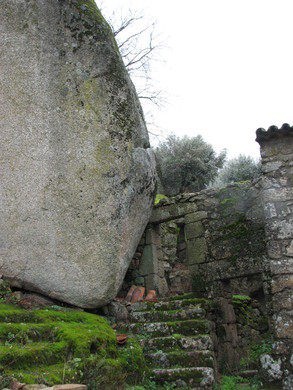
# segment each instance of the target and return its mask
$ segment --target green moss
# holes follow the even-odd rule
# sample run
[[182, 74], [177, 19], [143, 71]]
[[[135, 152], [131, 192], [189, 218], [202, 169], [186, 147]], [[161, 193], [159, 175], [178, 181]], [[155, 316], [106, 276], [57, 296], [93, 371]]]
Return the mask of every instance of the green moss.
[[240, 376], [223, 376], [221, 379], [220, 384], [215, 387], [215, 390], [257, 390], [261, 388], [263, 388], [261, 383], [258, 377], [246, 378], [244, 378]]
[[232, 295], [232, 300], [233, 304], [239, 304], [248, 303], [252, 300], [251, 299], [250, 297], [246, 295], [245, 295], [236, 294]]
[[236, 199], [234, 198], [225, 198], [221, 200], [220, 203], [221, 206], [226, 206], [230, 207], [230, 206], [235, 204], [236, 203]]
[[[115, 388], [127, 379], [131, 380], [132, 376], [141, 379], [145, 369], [143, 353], [138, 342], [131, 338], [125, 347], [117, 347], [115, 333], [106, 320], [100, 316], [72, 309], [49, 309], [27, 311], [12, 305], [0, 304], [0, 319], [3, 323], [0, 329], [0, 376], [13, 378], [26, 383], [44, 383], [50, 385], [75, 381], [80, 381], [88, 384], [89, 388], [94, 389], [109, 385]], [[134, 367], [134, 375], [131, 374]]]
[[159, 204], [161, 200], [165, 199], [168, 200], [168, 197], [162, 194], [157, 194], [155, 198], [154, 204], [155, 206]]
[[240, 388], [239, 385], [244, 382], [244, 378], [237, 376], [223, 376], [220, 383], [220, 390], [236, 390]]
[[266, 249], [264, 226], [263, 224], [249, 220], [247, 220], [245, 214], [237, 213], [237, 219], [233, 223], [227, 224], [221, 228], [219, 237], [216, 243], [219, 247], [227, 247], [231, 254], [229, 259], [233, 262], [242, 257], [249, 256], [256, 259], [261, 257], [265, 253]]
[[259, 368], [259, 360], [261, 355], [266, 354], [272, 354], [273, 349], [272, 344], [273, 346], [273, 340], [270, 334], [264, 334], [264, 339], [258, 342], [251, 343], [249, 346], [246, 356], [242, 357], [240, 364], [241, 367], [246, 369], [255, 368]]
[[14, 369], [13, 370], [9, 369], [6, 372], [7, 376], [17, 378], [20, 382], [30, 384], [38, 383], [57, 384], [63, 383], [68, 373], [68, 365], [65, 363], [58, 363], [60, 364], [48, 365], [34, 365], [29, 368], [21, 368], [20, 370]]
[[118, 353], [118, 358], [122, 365], [124, 370], [127, 374], [127, 383], [139, 383], [144, 378], [147, 368], [145, 359], [143, 351], [138, 340], [132, 337], [133, 338], [129, 338], [127, 344], [123, 347], [119, 348]]
[[167, 360], [172, 368], [179, 367], [213, 367], [214, 363], [212, 353], [208, 353], [201, 351], [195, 353], [187, 352], [183, 350], [174, 350], [162, 353], [161, 351], [157, 353], [157, 359], [156, 355], [152, 355], [151, 359], [149, 359], [149, 363], [154, 367], [160, 367], [160, 359], [162, 355], [166, 355]]
[[167, 322], [168, 327], [171, 329], [172, 334], [177, 333], [179, 333], [183, 335], [189, 335], [202, 334], [209, 333], [210, 331], [210, 325], [209, 321], [198, 319], [191, 320], [179, 321]]
[[67, 357], [69, 350], [66, 342], [52, 343], [47, 342], [38, 343], [26, 344], [21, 346], [17, 345], [12, 345], [0, 346], [0, 364], [5, 367], [13, 367], [17, 369], [23, 368], [27, 368], [35, 364], [53, 364], [62, 361], [63, 357]]

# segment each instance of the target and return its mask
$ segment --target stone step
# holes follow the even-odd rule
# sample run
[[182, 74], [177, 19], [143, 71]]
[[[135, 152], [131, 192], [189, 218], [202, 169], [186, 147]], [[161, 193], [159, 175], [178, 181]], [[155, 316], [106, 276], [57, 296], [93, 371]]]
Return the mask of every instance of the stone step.
[[22, 368], [5, 367], [5, 373], [8, 377], [21, 378], [25, 378], [26, 383], [35, 383], [37, 377], [39, 381], [43, 381], [46, 383], [54, 383], [59, 376], [60, 378], [60, 373], [64, 372], [64, 360], [60, 363], [55, 364], [51, 364], [37, 365], [35, 364], [30, 367], [26, 367], [25, 370]]
[[31, 342], [52, 341], [50, 342], [56, 341], [56, 328], [53, 324], [21, 323], [1, 323], [0, 330], [0, 344], [5, 341], [7, 343], [14, 343], [24, 345]]
[[135, 311], [130, 314], [130, 320], [134, 322], [162, 322], [176, 320], [186, 320], [196, 318], [204, 318], [206, 314], [205, 310], [199, 306], [194, 307], [188, 307], [185, 309], [173, 310], [165, 311], [161, 310], [143, 311]]
[[199, 351], [188, 351], [176, 350], [174, 351], [165, 352], [163, 351], [158, 351], [154, 353], [147, 354], [146, 357], [147, 361], [149, 362], [151, 367], [158, 368], [171, 368], [172, 366], [191, 367], [213, 367], [214, 363], [214, 357], [212, 352], [207, 350]]
[[171, 383], [180, 388], [184, 388], [185, 387], [195, 389], [212, 389], [214, 382], [214, 370], [209, 367], [191, 367], [189, 368], [157, 369], [153, 370], [153, 377], [152, 379], [158, 383], [165, 384], [166, 382]]
[[160, 301], [173, 301], [187, 299], [194, 299], [192, 298], [199, 299], [206, 299], [204, 298], [199, 298], [197, 294], [198, 293], [190, 292], [188, 293], [181, 294], [175, 295], [167, 296], [160, 298]]
[[32, 366], [42, 364], [53, 364], [61, 362], [64, 358], [68, 350], [68, 345], [64, 342], [51, 343], [49, 342], [43, 342], [39, 343], [33, 343], [25, 345], [13, 345], [15, 344], [0, 346], [0, 365], [3, 365], [7, 367], [16, 368], [26, 366]]
[[189, 351], [196, 350], [196, 351], [209, 350], [213, 351], [213, 342], [210, 336], [203, 334], [196, 336], [191, 337], [175, 334], [175, 335], [163, 337], [158, 337], [147, 339], [142, 339], [141, 343], [145, 350], [149, 351], [162, 350], [166, 351], [178, 349]]
[[212, 304], [211, 300], [206, 299], [202, 298], [192, 298], [188, 299], [182, 299], [166, 301], [161, 300], [157, 302], [139, 302], [132, 305], [131, 310], [133, 312], [140, 311], [138, 312], [145, 311], [160, 310], [164, 311], [184, 309], [191, 308], [200, 308], [209, 309]]
[[190, 319], [192, 320], [178, 321], [159, 322], [141, 323], [133, 323], [126, 326], [127, 330], [135, 334], [139, 334], [150, 335], [150, 337], [157, 336], [170, 336], [174, 334], [179, 334], [188, 336], [192, 336], [196, 335], [209, 333], [211, 330], [211, 324], [209, 321], [201, 319]]

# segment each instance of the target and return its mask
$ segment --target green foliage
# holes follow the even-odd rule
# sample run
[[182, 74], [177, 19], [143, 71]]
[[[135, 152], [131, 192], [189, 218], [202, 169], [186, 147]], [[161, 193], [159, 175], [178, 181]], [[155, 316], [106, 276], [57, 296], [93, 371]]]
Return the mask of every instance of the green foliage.
[[235, 294], [233, 295], [232, 296], [232, 302], [235, 304], [249, 303], [251, 300], [251, 298], [250, 297], [246, 295]]
[[249, 356], [252, 361], [257, 362], [258, 362], [261, 355], [266, 354], [271, 354], [272, 352], [272, 340], [268, 339], [269, 340], [263, 340], [261, 343], [257, 344], [256, 343], [251, 345], [250, 350]]
[[267, 339], [265, 339], [258, 343], [252, 343], [249, 348], [247, 356], [242, 358], [240, 362], [241, 367], [247, 368], [252, 367], [257, 367], [259, 364], [259, 360], [262, 354], [269, 354], [269, 356], [272, 352], [272, 344], [273, 344], [272, 340], [269, 336]]
[[223, 376], [221, 380], [220, 386], [220, 390], [235, 390], [238, 388], [238, 384], [243, 382], [243, 378], [238, 376]]
[[127, 379], [128, 383], [138, 383], [142, 381], [144, 376], [147, 369], [144, 354], [142, 349], [137, 339], [133, 338], [129, 338], [126, 345], [118, 349], [118, 357], [120, 360], [124, 370], [127, 374]]
[[226, 186], [226, 185], [238, 182], [243, 182], [251, 180], [260, 176], [261, 170], [261, 166], [259, 161], [255, 161], [250, 156], [240, 155], [238, 157], [230, 160], [224, 165], [223, 169], [219, 172], [218, 176], [212, 186], [217, 187]]
[[153, 381], [149, 380], [144, 380], [140, 385], [136, 386], [134, 386], [126, 387], [126, 390], [172, 390], [176, 388], [177, 388], [175, 384], [167, 383], [167, 382], [162, 385], [160, 385]]
[[256, 378], [246, 379], [240, 376], [223, 376], [221, 380], [219, 385], [215, 386], [217, 390], [257, 390], [261, 388], [261, 384], [259, 380]]
[[204, 189], [217, 175], [218, 169], [222, 167], [227, 153], [223, 152], [217, 155], [210, 144], [206, 143], [201, 136], [191, 137], [184, 136], [183, 138], [179, 138], [174, 135], [170, 135], [166, 140], [157, 147], [156, 152], [159, 168], [159, 175], [166, 194], [171, 195], [175, 195], [181, 193], [198, 191]]

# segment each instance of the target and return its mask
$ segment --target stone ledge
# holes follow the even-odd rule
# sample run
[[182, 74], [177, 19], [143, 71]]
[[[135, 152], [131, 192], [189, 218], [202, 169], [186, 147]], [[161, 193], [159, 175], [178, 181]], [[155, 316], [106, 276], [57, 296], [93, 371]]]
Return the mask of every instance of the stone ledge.
[[276, 126], [270, 126], [267, 131], [265, 129], [261, 128], [257, 129], [256, 134], [256, 142], [261, 143], [268, 140], [275, 138], [281, 138], [291, 136], [293, 136], [293, 127], [286, 123], [284, 123], [280, 129]]

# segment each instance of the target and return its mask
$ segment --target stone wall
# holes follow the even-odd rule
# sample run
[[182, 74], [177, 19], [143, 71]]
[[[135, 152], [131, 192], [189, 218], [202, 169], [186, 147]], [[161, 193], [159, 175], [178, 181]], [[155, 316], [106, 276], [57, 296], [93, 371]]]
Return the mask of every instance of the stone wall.
[[218, 190], [206, 190], [192, 194], [182, 194], [170, 199], [165, 198], [154, 208], [150, 222], [143, 236], [120, 293], [124, 295], [132, 284], [143, 285], [148, 289], [155, 289], [162, 296], [193, 291], [197, 295], [212, 298], [215, 304], [211, 317], [216, 325], [215, 345], [220, 371], [232, 372], [260, 368], [262, 376], [270, 382], [282, 382], [285, 389], [293, 388], [292, 363], [292, 287], [293, 225], [293, 129], [288, 125], [283, 125], [281, 130], [273, 126], [267, 131], [260, 128], [257, 132], [257, 139], [261, 147], [263, 176], [253, 183], [247, 182], [229, 186]]
[[[231, 291], [236, 291], [239, 286], [238, 278], [254, 278], [258, 275], [262, 275], [264, 270], [265, 242], [262, 208], [259, 201], [260, 195], [260, 185], [257, 181], [252, 187], [250, 181], [217, 190], [207, 190], [192, 194], [183, 194], [173, 198], [163, 200], [154, 208], [150, 222], [143, 236], [125, 281], [124, 289], [126, 290], [130, 283], [146, 285], [148, 289], [154, 288], [162, 295], [194, 291], [201, 295], [215, 296], [221, 291], [227, 290], [227, 282], [231, 282]], [[245, 289], [241, 280], [241, 288]], [[224, 289], [222, 283], [226, 284]]]
[[293, 382], [292, 367], [293, 363], [292, 346], [293, 326], [292, 314], [293, 302], [292, 292], [293, 280], [293, 177], [293, 128], [285, 124], [279, 129], [274, 125], [266, 131], [260, 128], [257, 132], [257, 139], [261, 148], [263, 178], [262, 179], [262, 197], [265, 213], [265, 224], [267, 239], [267, 266], [271, 276], [268, 287], [271, 294], [271, 327], [277, 341], [274, 345], [275, 359], [281, 363], [280, 371], [283, 375], [285, 388], [293, 388]]
[[239, 366], [240, 358], [247, 354], [251, 343], [259, 342], [260, 334], [268, 330], [264, 285], [268, 276], [265, 269], [266, 247], [262, 208], [260, 202], [260, 183], [256, 182], [253, 186], [248, 182], [216, 190], [207, 190], [192, 194], [183, 194], [173, 198], [163, 200], [155, 207], [149, 224], [142, 239], [125, 280], [122, 293], [126, 293], [131, 284], [144, 285], [147, 289], [156, 289], [160, 296], [193, 291], [199, 296], [207, 296], [213, 298], [216, 303], [213, 319], [217, 324], [217, 339], [215, 343], [218, 348], [218, 359], [221, 369], [232, 370]]

